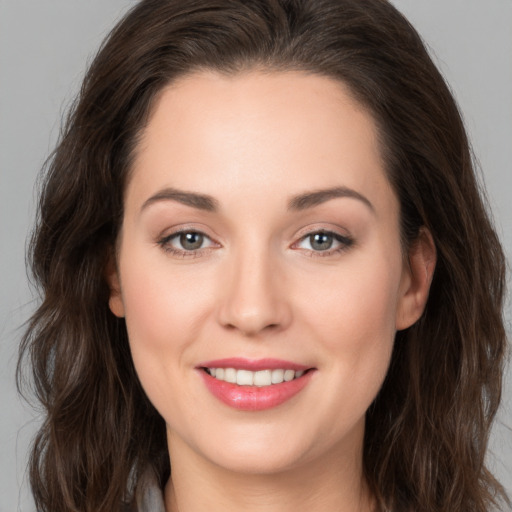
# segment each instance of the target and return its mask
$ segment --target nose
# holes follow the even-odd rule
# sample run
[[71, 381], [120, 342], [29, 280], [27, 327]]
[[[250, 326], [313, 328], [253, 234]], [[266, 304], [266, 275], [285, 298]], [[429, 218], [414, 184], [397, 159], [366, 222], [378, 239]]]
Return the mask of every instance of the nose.
[[256, 336], [269, 331], [277, 332], [287, 328], [291, 321], [292, 315], [284, 273], [280, 271], [279, 267], [269, 254], [261, 251], [257, 254], [247, 250], [244, 255], [238, 254], [226, 265], [230, 268], [224, 273], [221, 287], [224, 291], [222, 300], [218, 309], [218, 321], [225, 328], [238, 331], [246, 336]]

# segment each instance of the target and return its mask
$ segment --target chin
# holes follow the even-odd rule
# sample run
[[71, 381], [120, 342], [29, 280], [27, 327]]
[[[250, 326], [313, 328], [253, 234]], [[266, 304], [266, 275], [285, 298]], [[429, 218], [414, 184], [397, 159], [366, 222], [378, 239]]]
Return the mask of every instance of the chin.
[[183, 453], [192, 451], [195, 456], [227, 471], [240, 474], [249, 474], [260, 475], [280, 473], [302, 465], [312, 458], [312, 454], [315, 450], [313, 443], [299, 437], [290, 436], [290, 429], [279, 429], [269, 424], [265, 425], [247, 425], [232, 429], [227, 428], [223, 429], [219, 428], [203, 429], [192, 436], [189, 430], [187, 436], [171, 435], [169, 439], [169, 449], [171, 457], [171, 467], [174, 456], [179, 459]]
[[305, 459], [304, 454], [291, 451], [276, 450], [271, 446], [267, 446], [265, 450], [245, 449], [225, 450], [222, 455], [215, 454], [216, 456], [210, 461], [228, 471], [239, 474], [254, 475], [270, 475], [289, 471], [299, 467], [305, 463]]

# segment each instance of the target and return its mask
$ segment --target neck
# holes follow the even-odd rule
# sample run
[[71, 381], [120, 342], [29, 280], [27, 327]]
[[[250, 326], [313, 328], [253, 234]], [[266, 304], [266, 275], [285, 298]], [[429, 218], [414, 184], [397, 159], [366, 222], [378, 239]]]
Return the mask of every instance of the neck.
[[239, 511], [252, 512], [264, 510], [268, 512], [296, 512], [318, 510], [325, 512], [369, 512], [373, 510], [372, 500], [363, 476], [361, 450], [342, 455], [335, 449], [320, 460], [309, 461], [299, 466], [286, 470], [269, 474], [244, 473], [227, 470], [201, 457], [187, 445], [179, 441], [174, 441], [170, 450], [173, 455], [171, 460], [172, 476], [165, 488], [166, 512], [197, 512], [207, 510], [211, 512], [230, 512]]

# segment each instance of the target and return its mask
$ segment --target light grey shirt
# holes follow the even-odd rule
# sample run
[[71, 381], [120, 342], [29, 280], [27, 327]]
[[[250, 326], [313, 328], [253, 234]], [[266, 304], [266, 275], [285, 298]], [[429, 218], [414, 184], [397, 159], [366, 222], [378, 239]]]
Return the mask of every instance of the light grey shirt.
[[137, 485], [136, 502], [134, 512], [166, 512], [164, 502], [163, 493], [159, 486], [155, 475], [151, 471], [147, 471], [140, 480]]

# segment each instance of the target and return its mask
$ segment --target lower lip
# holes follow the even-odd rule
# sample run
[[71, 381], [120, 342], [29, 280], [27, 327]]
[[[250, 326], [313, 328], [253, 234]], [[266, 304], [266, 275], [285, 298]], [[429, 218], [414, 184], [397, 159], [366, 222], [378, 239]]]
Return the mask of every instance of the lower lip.
[[308, 371], [302, 376], [291, 381], [261, 387], [251, 386], [243, 386], [219, 380], [211, 376], [205, 370], [200, 370], [205, 383], [208, 389], [214, 396], [227, 405], [233, 408], [246, 411], [260, 411], [276, 407], [284, 403], [300, 392], [308, 383], [314, 370]]

